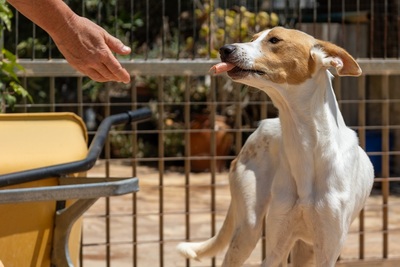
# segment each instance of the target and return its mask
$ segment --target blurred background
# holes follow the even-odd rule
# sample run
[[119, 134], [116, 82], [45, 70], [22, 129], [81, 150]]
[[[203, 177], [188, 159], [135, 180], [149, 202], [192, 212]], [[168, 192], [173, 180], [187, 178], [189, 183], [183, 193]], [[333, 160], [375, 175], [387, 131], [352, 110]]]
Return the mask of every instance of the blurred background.
[[[398, 266], [400, 262], [400, 61], [400, 0], [394, 0], [196, 0], [185, 1], [180, 0], [67, 0], [68, 5], [77, 13], [99, 24], [132, 48], [131, 55], [118, 58], [132, 75], [132, 82], [128, 84], [94, 82], [72, 69], [62, 57], [49, 36], [41, 29], [14, 10], [0, 10], [3, 21], [1, 32], [2, 62], [0, 76], [0, 110], [5, 113], [36, 112], [73, 112], [83, 118], [91, 138], [102, 120], [109, 115], [146, 106], [153, 110], [153, 119], [134, 127], [129, 125], [115, 128], [110, 134], [101, 158], [95, 168], [88, 175], [92, 177], [122, 177], [139, 176], [142, 191], [133, 195], [101, 200], [85, 215], [82, 244], [81, 266], [214, 266], [220, 264], [222, 256], [198, 263], [180, 258], [175, 251], [176, 243], [185, 240], [201, 240], [212, 236], [222, 223], [230, 199], [227, 174], [230, 162], [262, 119], [276, 117], [278, 113], [266, 95], [253, 88], [233, 83], [225, 76], [209, 76], [208, 69], [219, 60], [218, 50], [223, 44], [248, 41], [254, 33], [279, 25], [302, 30], [318, 38], [336, 43], [350, 52], [357, 59], [364, 73], [359, 78], [335, 77], [334, 88], [346, 123], [359, 133], [361, 147], [365, 148], [374, 164], [376, 175], [374, 189], [365, 209], [354, 224], [339, 263], [345, 266]], [[256, 250], [248, 261], [249, 266], [260, 264], [266, 244], [262, 236]], [[9, 75], [9, 67], [16, 71], [14, 75]]]

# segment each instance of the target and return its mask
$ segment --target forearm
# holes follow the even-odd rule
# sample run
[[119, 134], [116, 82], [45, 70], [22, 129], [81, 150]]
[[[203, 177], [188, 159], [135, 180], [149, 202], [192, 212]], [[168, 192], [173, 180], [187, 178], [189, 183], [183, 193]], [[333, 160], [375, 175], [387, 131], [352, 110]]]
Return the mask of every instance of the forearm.
[[51, 36], [54, 35], [70, 21], [76, 14], [61, 0], [6, 0], [21, 13], [50, 34]]
[[77, 15], [61, 0], [6, 0], [24, 15], [43, 29], [49, 33], [59, 50], [73, 67], [97, 81], [103, 82], [110, 81], [118, 81], [126, 83], [130, 81], [130, 75], [121, 65], [112, 53], [115, 52], [119, 54], [126, 55], [130, 53], [131, 49], [123, 44], [122, 42], [105, 31], [102, 27], [83, 17]]

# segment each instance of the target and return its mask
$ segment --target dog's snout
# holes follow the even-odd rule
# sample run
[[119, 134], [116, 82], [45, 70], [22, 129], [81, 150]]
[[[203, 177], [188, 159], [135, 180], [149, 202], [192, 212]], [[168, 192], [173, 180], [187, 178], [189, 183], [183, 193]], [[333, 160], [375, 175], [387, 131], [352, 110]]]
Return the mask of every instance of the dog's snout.
[[229, 44], [230, 45], [224, 45], [224, 46], [220, 48], [219, 53], [220, 51], [221, 58], [223, 58], [227, 57], [233, 53], [236, 49], [237, 48], [233, 45]]

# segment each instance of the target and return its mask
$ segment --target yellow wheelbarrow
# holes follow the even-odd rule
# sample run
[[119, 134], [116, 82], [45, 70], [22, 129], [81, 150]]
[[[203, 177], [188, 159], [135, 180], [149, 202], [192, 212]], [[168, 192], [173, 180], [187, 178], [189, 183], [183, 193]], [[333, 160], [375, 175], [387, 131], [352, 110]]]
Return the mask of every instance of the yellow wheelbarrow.
[[19, 114], [0, 114], [0, 266], [11, 267], [71, 267], [77, 264], [79, 256], [81, 216], [99, 198], [120, 195], [138, 191], [138, 178], [85, 178], [85, 172], [93, 167], [101, 152], [110, 129], [112, 125], [141, 121], [151, 117], [150, 109], [144, 108], [137, 110], [110, 116], [102, 121], [88, 151], [87, 147], [87, 131], [81, 119], [72, 113], [41, 113]]

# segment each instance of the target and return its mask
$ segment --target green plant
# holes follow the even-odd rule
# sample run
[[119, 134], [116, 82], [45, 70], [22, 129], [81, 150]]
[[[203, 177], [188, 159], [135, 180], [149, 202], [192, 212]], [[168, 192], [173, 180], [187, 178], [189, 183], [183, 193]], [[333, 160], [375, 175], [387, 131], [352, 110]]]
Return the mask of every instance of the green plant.
[[278, 25], [279, 19], [277, 14], [273, 13], [268, 14], [266, 11], [253, 12], [249, 11], [246, 7], [242, 6], [229, 9], [223, 9], [219, 7], [214, 8], [214, 4], [215, 0], [211, 0], [204, 4], [199, 8], [195, 10], [195, 17], [200, 25], [198, 35], [198, 40], [194, 40], [193, 36], [187, 37], [186, 40], [185, 51], [188, 52], [195, 50], [196, 55], [201, 57], [208, 56], [211, 58], [218, 58], [218, 49], [227, 43], [244, 42], [249, 41], [253, 34], [255, 33]]
[[[19, 97], [26, 98], [30, 101], [32, 101], [32, 99], [28, 92], [21, 85], [16, 72], [19, 70], [23, 70], [23, 67], [17, 63], [17, 59], [15, 55], [9, 51], [3, 48], [3, 41], [1, 43], [0, 66], [0, 112], [5, 112], [8, 105], [11, 109], [16, 104], [18, 95]], [[0, 26], [0, 37], [2, 41], [3, 39], [3, 34], [4, 30], [11, 31], [11, 19], [13, 15], [5, 0], [0, 0], [0, 17], [1, 21]]]

